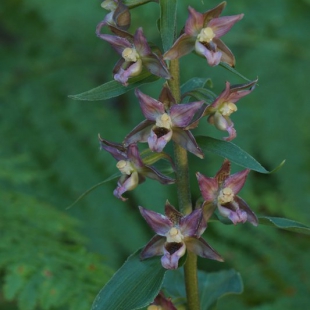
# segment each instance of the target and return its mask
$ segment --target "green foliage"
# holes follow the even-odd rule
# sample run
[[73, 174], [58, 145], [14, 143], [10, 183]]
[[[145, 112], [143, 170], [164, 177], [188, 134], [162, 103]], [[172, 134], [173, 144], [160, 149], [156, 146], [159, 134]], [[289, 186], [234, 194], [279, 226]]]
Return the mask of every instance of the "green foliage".
[[10, 301], [16, 300], [20, 310], [45, 309], [59, 309], [64, 306], [68, 309], [83, 310], [89, 308], [94, 297], [100, 286], [108, 280], [112, 273], [109, 267], [103, 264], [103, 258], [96, 254], [89, 253], [85, 247], [85, 238], [76, 230], [80, 227], [78, 221], [71, 218], [61, 212], [57, 211], [53, 206], [18, 189], [18, 185], [37, 177], [34, 173], [20, 168], [20, 157], [12, 158], [0, 158], [5, 165], [0, 167], [0, 183], [12, 184], [5, 189], [0, 189], [0, 208], [1, 212], [0, 231], [0, 271], [3, 276], [4, 285], [3, 290], [4, 298]]

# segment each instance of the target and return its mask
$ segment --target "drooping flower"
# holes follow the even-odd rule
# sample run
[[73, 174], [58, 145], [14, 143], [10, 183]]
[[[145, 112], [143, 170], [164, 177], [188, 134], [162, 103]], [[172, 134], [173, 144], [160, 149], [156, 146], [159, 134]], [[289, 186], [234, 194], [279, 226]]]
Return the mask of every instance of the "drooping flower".
[[167, 269], [177, 269], [179, 260], [186, 252], [186, 250], [193, 252], [199, 256], [220, 261], [223, 261], [220, 255], [211, 248], [208, 244], [201, 236], [206, 228], [206, 221], [203, 220], [202, 215], [202, 209], [197, 209], [188, 215], [185, 216], [178, 211], [167, 201], [165, 207], [165, 215], [160, 214], [150, 210], [148, 210], [140, 206], [140, 212], [148, 224], [156, 234], [148, 243], [142, 251], [140, 255], [141, 259], [151, 258], [150, 257], [162, 255], [161, 262], [163, 267]]
[[[141, 109], [146, 119], [133, 129], [127, 136], [124, 141], [125, 146], [135, 142], [148, 142], [149, 148], [155, 152], [161, 152], [165, 146], [171, 139], [190, 152], [203, 159], [203, 153], [197, 144], [193, 135], [187, 128], [191, 123], [195, 114], [203, 107], [203, 101], [194, 102], [185, 104], [166, 104], [174, 100], [168, 87], [164, 86], [160, 99], [162, 102], [152, 98], [147, 95], [143, 94], [140, 90], [136, 89], [135, 93], [139, 100]], [[196, 126], [199, 124], [196, 121]]]
[[208, 207], [218, 208], [219, 213], [224, 217], [228, 218], [235, 224], [240, 222], [244, 223], [247, 221], [256, 226], [259, 224], [256, 216], [243, 199], [237, 195], [242, 188], [246, 180], [246, 178], [250, 170], [246, 169], [237, 173], [230, 175], [230, 162], [226, 159], [225, 159], [221, 168], [217, 173], [214, 178], [205, 176], [198, 172], [196, 175], [199, 183], [200, 190], [204, 199], [204, 207], [203, 205], [204, 212], [209, 212]]
[[159, 292], [159, 293], [152, 304], [149, 306], [148, 306], [147, 310], [177, 310], [177, 308], [175, 307], [170, 299], [171, 298], [166, 298], [163, 292]]
[[138, 149], [136, 144], [131, 144], [126, 148], [121, 144], [113, 143], [99, 137], [100, 143], [101, 148], [108, 152], [118, 161], [116, 166], [122, 174], [118, 182], [117, 188], [114, 190], [113, 194], [118, 198], [124, 201], [128, 199], [121, 196], [124, 192], [134, 190], [140, 183], [144, 182], [146, 177], [152, 179], [156, 180], [165, 185], [174, 183], [175, 180], [166, 176], [161, 173], [155, 168], [144, 164], [139, 154]]
[[184, 32], [177, 40], [171, 48], [164, 55], [164, 59], [169, 60], [179, 58], [193, 51], [206, 58], [210, 66], [217, 66], [221, 61], [227, 63], [233, 67], [235, 64], [235, 60], [234, 56], [228, 47], [223, 42], [220, 38], [228, 32], [236, 22], [243, 18], [243, 14], [229, 16], [219, 17], [227, 2], [223, 2], [214, 8], [203, 13], [199, 13], [191, 7], [188, 8], [189, 12], [189, 16], [185, 25]]
[[143, 32], [142, 27], [138, 29], [133, 36], [128, 33], [116, 28], [110, 27], [117, 35], [101, 34], [100, 31], [102, 26], [98, 25], [96, 32], [97, 36], [111, 44], [111, 45], [122, 57], [116, 64], [113, 70], [114, 75], [114, 79], [126, 86], [128, 85], [128, 78], [139, 75], [145, 67], [150, 72], [155, 75], [166, 79], [170, 79], [170, 74], [165, 63], [157, 53], [153, 52], [148, 44]]
[[226, 82], [226, 86], [224, 91], [216, 98], [214, 102], [207, 107], [203, 115], [208, 115], [208, 122], [214, 125], [217, 129], [228, 132], [229, 136], [223, 139], [227, 141], [230, 141], [236, 137], [236, 131], [234, 128], [234, 123], [231, 121], [230, 116], [233, 113], [237, 111], [237, 107], [235, 103], [240, 99], [253, 91], [255, 87], [257, 80], [251, 82], [246, 84], [236, 85], [230, 86], [230, 82]]
[[101, 3], [101, 7], [111, 12], [109, 13], [108, 13], [104, 19], [97, 27], [102, 27], [106, 25], [111, 25], [123, 30], [127, 30], [129, 28], [131, 20], [129, 9], [121, 0], [105, 0]]

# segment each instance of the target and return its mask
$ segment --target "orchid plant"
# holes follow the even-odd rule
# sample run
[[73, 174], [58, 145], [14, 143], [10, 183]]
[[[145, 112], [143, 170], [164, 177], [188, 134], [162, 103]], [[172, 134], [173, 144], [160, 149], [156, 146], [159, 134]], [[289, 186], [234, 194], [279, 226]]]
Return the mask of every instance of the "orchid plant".
[[[158, 309], [209, 309], [200, 298], [206, 288], [198, 281], [201, 273], [197, 268], [197, 256], [221, 262], [226, 259], [206, 242], [203, 235], [208, 236], [208, 225], [212, 220], [237, 225], [248, 222], [256, 227], [259, 222], [258, 218], [245, 201], [238, 195], [244, 185], [251, 170], [263, 173], [270, 173], [251, 156], [231, 142], [236, 136], [236, 130], [230, 117], [237, 109], [237, 101], [251, 93], [257, 84], [257, 79], [234, 85], [227, 81], [223, 81], [223, 92], [215, 96], [203, 79], [193, 77], [183, 84], [181, 93], [179, 59], [192, 52], [206, 59], [199, 60], [207, 72], [208, 66], [222, 66], [238, 76], [242, 76], [234, 69], [235, 58], [232, 52], [221, 39], [239, 21], [243, 18], [243, 14], [228, 16], [220, 16], [226, 5], [226, 1], [204, 12], [199, 12], [188, 6], [189, 15], [178, 38], [176, 28], [177, 0], [157, 0], [160, 9], [159, 30], [164, 48], [153, 46], [151, 39], [145, 37], [142, 27], [130, 31], [130, 11], [138, 6], [147, 4], [151, 0], [105, 0], [102, 4], [103, 8], [109, 11], [96, 30], [97, 36], [112, 47], [121, 57], [113, 69], [113, 80], [91, 91], [75, 96], [76, 99], [89, 100], [107, 99], [133, 90], [145, 119], [134, 128], [123, 138], [121, 143], [112, 142], [98, 136], [101, 149], [111, 154], [117, 162], [116, 167], [121, 174], [113, 194], [125, 203], [124, 192], [135, 190], [147, 178], [167, 186], [175, 182], [178, 207], [173, 206], [166, 200], [164, 215], [153, 211], [152, 201], [145, 208], [137, 205], [137, 210], [156, 235], [146, 245], [131, 256], [98, 295], [93, 304], [93, 310], [114, 309], [139, 309], [147, 306], [149, 310]], [[204, 118], [219, 130], [228, 132], [228, 136], [221, 140], [206, 136], [195, 137], [192, 131]], [[206, 150], [225, 157], [223, 163], [214, 177], [206, 176], [204, 164]], [[186, 296], [178, 296], [169, 289], [175, 284], [163, 279], [167, 270], [176, 273], [183, 268], [184, 272], [179, 274], [185, 282]], [[162, 88], [157, 100], [141, 91], [140, 85], [162, 79]], [[201, 171], [196, 172], [198, 182], [190, 185], [188, 151], [201, 162]], [[173, 176], [168, 175], [156, 167], [156, 162], [163, 159], [168, 160]], [[199, 187], [202, 196], [196, 202], [191, 199], [191, 187]], [[230, 175], [231, 161], [247, 168]], [[173, 144], [173, 154], [167, 154], [166, 144]], [[141, 151], [142, 143], [147, 143], [147, 149]], [[215, 297], [208, 305], [217, 301]], [[220, 292], [225, 294], [230, 290]]]

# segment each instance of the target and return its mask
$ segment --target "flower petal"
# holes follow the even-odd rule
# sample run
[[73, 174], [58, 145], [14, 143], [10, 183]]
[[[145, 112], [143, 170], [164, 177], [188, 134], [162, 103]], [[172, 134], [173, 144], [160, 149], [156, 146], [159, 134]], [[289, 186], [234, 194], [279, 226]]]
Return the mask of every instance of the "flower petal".
[[239, 206], [240, 209], [246, 212], [247, 216], [247, 221], [251, 223], [252, 225], [257, 226], [258, 224], [258, 220], [255, 214], [249, 207], [247, 204], [241, 197], [237, 196], [236, 195], [235, 199], [234, 199]]
[[126, 160], [127, 158], [127, 152], [125, 147], [121, 144], [110, 142], [107, 140], [101, 138], [99, 134], [98, 136], [100, 143], [100, 148], [105, 150], [111, 154], [117, 161], [122, 160]]
[[195, 45], [195, 49], [196, 53], [206, 58], [209, 65], [212, 66], [217, 66], [220, 62], [222, 55], [223, 54], [219, 51], [213, 51], [208, 48], [198, 41], [196, 41]]
[[147, 69], [149, 71], [154, 75], [167, 79], [169, 79], [172, 77], [171, 76], [164, 62], [160, 60], [158, 56], [155, 54], [151, 54], [146, 56], [141, 57], [143, 64]]
[[[219, 171], [216, 173], [215, 178], [216, 179], [219, 186], [220, 187], [222, 187], [222, 185], [228, 177], [229, 177], [231, 168], [231, 164], [229, 160], [225, 159]], [[224, 186], [223, 184], [223, 187], [226, 187], [226, 182]]]
[[138, 60], [137, 62], [130, 64], [127, 69], [120, 68], [120, 70], [114, 75], [114, 79], [119, 82], [125, 86], [129, 85], [128, 84], [127, 82], [130, 77], [135, 76], [141, 73], [143, 66], [142, 68], [142, 64], [141, 60]]
[[194, 137], [190, 131], [189, 130], [185, 130], [178, 128], [173, 128], [173, 133], [172, 137], [173, 141], [180, 145], [185, 149], [197, 156], [197, 157], [201, 158], [205, 157], [202, 151], [198, 145]]
[[148, 120], [144, 120], [139, 124], [125, 137], [124, 142], [124, 146], [127, 146], [133, 143], [138, 142], [147, 142], [147, 140], [150, 134], [150, 132], [154, 124], [153, 122]]
[[239, 208], [237, 202], [233, 201], [234, 202], [227, 203], [224, 205], [218, 205], [218, 209], [220, 213], [223, 217], [229, 218], [233, 223], [235, 225], [238, 223], [245, 223], [247, 220], [247, 213]]
[[[127, 198], [122, 197], [122, 194], [126, 192], [126, 191], [130, 191], [137, 187], [137, 186], [139, 183], [139, 177], [137, 172], [135, 171], [129, 176], [125, 175], [124, 174], [122, 179], [122, 176], [118, 182], [118, 185], [116, 189], [115, 189], [113, 193], [115, 196], [123, 201], [127, 200]], [[123, 179], [124, 177], [124, 181]]]
[[179, 224], [180, 220], [183, 216], [183, 214], [177, 210], [170, 204], [168, 200], [167, 200], [165, 204], [165, 214], [171, 221], [175, 226]]
[[131, 49], [132, 45], [127, 39], [120, 37], [107, 34], [101, 34], [97, 32], [97, 36], [102, 39], [108, 42], [117, 52], [117, 53], [122, 54], [123, 50], [127, 47]]
[[179, 224], [181, 232], [184, 237], [189, 237], [196, 236], [198, 228], [202, 219], [202, 209], [200, 208], [193, 211], [189, 214], [181, 218]]
[[170, 115], [172, 122], [173, 126], [183, 128], [189, 125], [193, 118], [196, 112], [200, 109], [204, 102], [202, 101], [196, 101], [198, 102], [194, 102], [185, 104], [176, 104], [171, 107], [170, 111]]
[[152, 121], [156, 121], [156, 118], [160, 115], [161, 115], [165, 113], [165, 109], [163, 103], [143, 93], [138, 89], [135, 89], [135, 94], [139, 101], [142, 112], [144, 114], [145, 118]]
[[162, 129], [160, 128], [155, 126], [150, 132], [150, 134], [148, 138], [148, 144], [150, 149], [155, 152], [162, 152], [162, 151], [166, 145], [171, 139], [172, 135], [173, 137], [173, 132], [172, 130], [168, 130], [165, 128], [163, 129], [166, 133], [163, 135], [159, 135], [154, 131], [162, 131]]
[[196, 38], [191, 36], [187, 34], [182, 34], [173, 45], [162, 57], [166, 60], [171, 60], [176, 59], [188, 54], [194, 50]]
[[226, 1], [224, 1], [215, 7], [209, 10], [204, 13], [203, 12], [204, 21], [203, 26], [206, 27], [208, 25], [209, 21], [213, 19], [213, 18], [217, 18], [222, 12], [226, 5]]
[[189, 15], [186, 21], [185, 28], [185, 33], [191, 36], [197, 36], [203, 27], [204, 18], [202, 13], [196, 11], [196, 10], [189, 6], [188, 8], [189, 14]]
[[213, 41], [216, 45], [218, 50], [221, 51], [222, 55], [221, 57], [221, 61], [226, 63], [232, 67], [235, 67], [235, 58], [233, 54], [230, 49], [226, 46], [224, 42], [218, 38], [214, 38]]
[[224, 261], [222, 257], [202, 238], [198, 238], [190, 237], [185, 240], [187, 250], [194, 253], [199, 256], [202, 257], [219, 261]]
[[225, 187], [229, 187], [233, 191], [234, 195], [238, 194], [239, 192], [242, 188], [243, 187], [246, 180], [247, 176], [250, 171], [250, 169], [246, 169], [242, 171], [241, 171], [230, 176], [226, 179], [223, 186]]
[[202, 173], [197, 172], [196, 174], [200, 190], [203, 197], [206, 202], [213, 202], [216, 197], [217, 197], [217, 193], [219, 189], [218, 182], [215, 178], [208, 177], [201, 174]]
[[127, 156], [128, 160], [130, 160], [137, 169], [138, 170], [144, 167], [145, 166], [142, 161], [141, 159], [137, 145], [138, 144], [133, 143], [128, 146], [127, 152]]
[[166, 185], [175, 183], [175, 179], [173, 179], [165, 175], [160, 172], [155, 168], [150, 166], [144, 166], [142, 170], [140, 171], [139, 172], [144, 176], [148, 178], [153, 179], [160, 182], [162, 184]]
[[164, 256], [161, 257], [162, 266], [167, 269], [177, 269], [178, 267], [178, 262], [180, 258], [184, 255], [186, 251], [186, 247], [184, 243], [178, 243], [173, 242], [169, 243], [166, 243], [164, 247]]
[[164, 245], [166, 241], [166, 238], [158, 235], [155, 235], [146, 245], [140, 254], [141, 261], [142, 260], [155, 256], [158, 256], [163, 254], [164, 252]]
[[150, 48], [145, 37], [143, 33], [143, 29], [141, 28], [142, 27], [138, 28], [134, 35], [134, 45], [138, 53], [141, 57], [149, 55], [152, 53]]
[[226, 34], [232, 27], [235, 23], [243, 18], [244, 14], [240, 14], [238, 15], [230, 16], [226, 16], [222, 17], [214, 18], [209, 22], [208, 27], [211, 27], [217, 38], [218, 38]]
[[148, 224], [153, 230], [155, 233], [161, 236], [165, 236], [173, 226], [173, 224], [169, 218], [164, 215], [155, 212], [150, 210], [148, 210], [140, 206], [139, 205], [139, 209], [141, 214], [144, 218]]

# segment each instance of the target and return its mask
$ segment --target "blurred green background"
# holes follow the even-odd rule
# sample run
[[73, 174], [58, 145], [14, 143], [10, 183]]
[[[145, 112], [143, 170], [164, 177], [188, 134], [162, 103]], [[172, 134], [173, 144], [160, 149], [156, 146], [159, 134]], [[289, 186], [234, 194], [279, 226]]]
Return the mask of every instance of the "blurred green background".
[[[98, 132], [104, 138], [118, 142], [143, 118], [133, 91], [105, 102], [72, 101], [67, 96], [89, 90], [112, 79], [111, 71], [118, 58], [108, 44], [95, 36], [95, 27], [107, 14], [100, 6], [100, 1], [76, 1], [2, 0], [0, 6], [0, 104], [1, 110], [0, 183], [0, 276], [1, 282], [0, 309], [64, 309], [87, 310], [97, 293], [128, 255], [144, 245], [153, 234], [138, 214], [138, 204], [162, 213], [166, 198], [176, 206], [175, 186], [164, 187], [149, 180], [127, 195], [130, 199], [125, 203], [118, 200], [112, 194], [116, 182], [110, 182], [93, 192], [71, 209], [66, 209], [78, 196], [95, 184], [115, 173], [115, 161], [108, 153], [100, 152], [97, 137]], [[223, 15], [245, 13], [245, 17], [223, 39], [235, 54], [237, 60], [236, 69], [251, 79], [259, 78], [259, 85], [252, 94], [238, 102], [238, 112], [232, 116], [238, 135], [234, 142], [260, 161], [268, 169], [272, 169], [286, 158], [286, 163], [280, 171], [271, 175], [262, 175], [252, 172], [241, 195], [257, 214], [285, 217], [310, 225], [310, 165], [309, 98], [310, 47], [309, 32], [310, 0], [275, 0], [265, 1], [235, 0], [229, 2]], [[245, 289], [243, 295], [227, 296], [220, 300], [218, 309], [306, 309], [310, 303], [310, 266], [309, 237], [262, 226], [255, 228], [250, 225], [227, 226], [212, 222], [204, 236], [225, 259], [225, 264], [204, 260], [199, 261], [200, 267], [207, 271], [234, 268], [242, 274]], [[227, 79], [234, 85], [244, 81], [219, 67], [210, 69], [204, 59], [189, 54], [181, 60], [183, 82], [194, 76], [212, 78], [215, 93], [221, 93]], [[143, 25], [145, 36], [160, 45], [160, 40], [156, 24], [159, 12], [157, 3], [150, 3], [132, 11], [132, 33], [139, 26]], [[203, 162], [190, 155], [193, 201], [200, 196], [195, 176], [196, 170], [211, 176], [219, 169], [222, 159], [208, 153]], [[187, 5], [203, 12], [219, 3], [213, 0], [201, 2], [197, 1], [179, 1], [179, 31], [187, 18]], [[216, 131], [202, 119], [200, 127], [193, 133], [222, 137], [224, 133]], [[142, 91], [157, 98], [163, 81], [141, 87]], [[236, 172], [242, 168], [234, 166]]]

